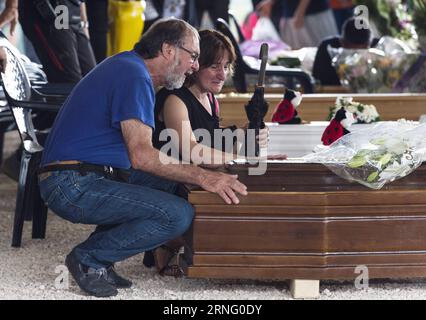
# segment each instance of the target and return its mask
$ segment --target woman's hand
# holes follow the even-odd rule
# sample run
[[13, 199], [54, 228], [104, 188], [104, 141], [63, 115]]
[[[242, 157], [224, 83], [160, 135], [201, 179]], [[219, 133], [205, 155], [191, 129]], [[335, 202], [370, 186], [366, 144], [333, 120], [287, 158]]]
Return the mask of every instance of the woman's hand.
[[259, 130], [259, 135], [256, 136], [257, 141], [258, 141], [260, 149], [261, 148], [267, 148], [269, 140], [269, 128], [267, 127], [264, 128]]
[[288, 158], [287, 155], [283, 154], [279, 154], [275, 155], [269, 155], [267, 156], [267, 160], [286, 160]]

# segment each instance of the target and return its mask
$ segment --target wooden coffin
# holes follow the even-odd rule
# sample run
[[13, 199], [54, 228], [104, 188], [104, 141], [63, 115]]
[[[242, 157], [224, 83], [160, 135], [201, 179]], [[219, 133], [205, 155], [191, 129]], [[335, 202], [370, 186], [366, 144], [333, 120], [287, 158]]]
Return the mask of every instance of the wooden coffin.
[[248, 186], [249, 196], [240, 197], [240, 205], [227, 205], [217, 196], [199, 189], [187, 190], [188, 199], [195, 207], [195, 217], [193, 225], [186, 235], [188, 245], [185, 249], [186, 260], [190, 263], [186, 269], [187, 277], [206, 278], [291, 279], [355, 279], [358, 275], [355, 271], [356, 266], [367, 266], [370, 278], [387, 278], [426, 277], [426, 165], [422, 166], [409, 176], [393, 182], [377, 192], [356, 183], [351, 183], [340, 178], [320, 164], [285, 163], [281, 164], [269, 164], [266, 174], [262, 176], [248, 176], [246, 165], [233, 165], [228, 172], [238, 174], [240, 180]]
[[[329, 108], [334, 105], [338, 96], [348, 96], [353, 97], [354, 101], [366, 104], [371, 104], [375, 105], [383, 121], [394, 121], [402, 118], [417, 121], [421, 115], [426, 114], [426, 94], [305, 94], [298, 110], [300, 117], [306, 121], [326, 121], [329, 113]], [[225, 126], [235, 125], [242, 126], [247, 122], [244, 106], [251, 98], [251, 94], [227, 94], [223, 95], [219, 95], [221, 124]], [[283, 94], [268, 94], [264, 97], [269, 103], [269, 111], [265, 117], [265, 121], [270, 121], [274, 110], [276, 106], [283, 98]]]

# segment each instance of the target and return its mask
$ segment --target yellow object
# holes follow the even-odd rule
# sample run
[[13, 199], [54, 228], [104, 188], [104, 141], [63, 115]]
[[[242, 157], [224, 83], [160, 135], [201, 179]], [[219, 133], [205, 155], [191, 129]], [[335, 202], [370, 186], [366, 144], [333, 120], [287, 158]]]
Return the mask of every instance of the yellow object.
[[144, 17], [143, 12], [145, 8], [145, 1], [140, 0], [130, 1], [109, 0], [108, 7], [109, 20], [108, 41], [108, 47], [107, 51], [109, 56], [113, 55], [120, 52], [133, 49], [136, 42], [138, 42], [142, 34], [144, 23]]

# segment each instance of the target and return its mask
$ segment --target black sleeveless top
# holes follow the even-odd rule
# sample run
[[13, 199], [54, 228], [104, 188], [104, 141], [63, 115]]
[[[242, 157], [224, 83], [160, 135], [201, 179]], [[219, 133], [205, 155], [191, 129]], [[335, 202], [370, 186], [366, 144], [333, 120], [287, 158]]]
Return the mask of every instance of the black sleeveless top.
[[[219, 122], [220, 120], [218, 116], [218, 104], [216, 98], [212, 95], [210, 95], [210, 103], [212, 114], [209, 113], [187, 87], [183, 86], [182, 88], [173, 90], [162, 89], [156, 94], [155, 113], [154, 111], [155, 121], [155, 129], [153, 135], [153, 144], [155, 148], [159, 149], [170, 141], [170, 136], [167, 141], [160, 141], [159, 138], [161, 131], [165, 129], [165, 123], [159, 120], [159, 116], [163, 109], [166, 99], [171, 95], [175, 95], [182, 100], [186, 107], [188, 112], [188, 115], [191, 126], [193, 132], [198, 129], [204, 129], [208, 131], [211, 138], [209, 141], [203, 141], [202, 137], [198, 137], [196, 133], [197, 143], [201, 143], [210, 147], [214, 147], [214, 130], [220, 129]], [[230, 129], [237, 129], [234, 126]], [[232, 150], [227, 150], [228, 152], [232, 152]]]

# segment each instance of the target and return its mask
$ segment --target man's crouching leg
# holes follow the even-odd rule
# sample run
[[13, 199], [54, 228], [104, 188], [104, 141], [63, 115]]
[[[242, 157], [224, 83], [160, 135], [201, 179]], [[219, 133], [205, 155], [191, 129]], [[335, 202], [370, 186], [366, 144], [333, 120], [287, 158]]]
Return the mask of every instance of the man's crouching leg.
[[183, 234], [190, 226], [194, 212], [192, 207], [187, 201], [169, 193], [141, 186], [113, 181], [94, 173], [81, 174], [75, 171], [54, 172], [39, 183], [42, 196], [51, 210], [65, 219], [75, 223], [93, 224], [102, 226], [98, 231], [91, 234], [87, 240], [76, 246], [67, 258], [67, 265], [77, 283], [83, 291], [96, 296], [109, 296], [117, 293], [117, 286], [109, 282], [108, 272], [115, 262], [121, 261], [139, 253], [152, 249]]

